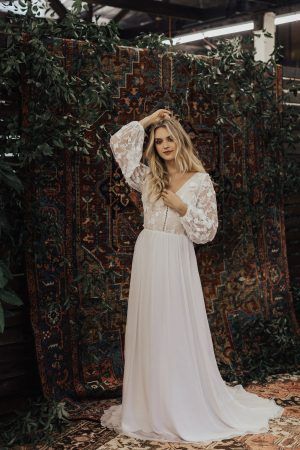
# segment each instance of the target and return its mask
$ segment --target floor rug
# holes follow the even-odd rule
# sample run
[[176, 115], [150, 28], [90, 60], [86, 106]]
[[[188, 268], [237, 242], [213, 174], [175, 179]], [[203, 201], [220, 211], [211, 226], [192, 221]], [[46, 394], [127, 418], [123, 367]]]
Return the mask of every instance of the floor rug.
[[102, 400], [89, 400], [75, 401], [66, 399], [66, 408], [73, 418], [72, 423], [64, 432], [59, 435], [55, 436], [55, 443], [51, 446], [46, 445], [28, 446], [19, 446], [17, 450], [28, 450], [32, 448], [42, 450], [70, 450], [74, 449], [91, 450], [116, 450], [120, 449], [133, 450], [141, 449], [154, 450], [186, 450], [190, 449], [229, 450], [285, 450], [289, 449], [300, 450], [300, 375], [282, 374], [269, 376], [268, 381], [264, 384], [253, 382], [245, 386], [246, 390], [266, 398], [274, 398], [279, 405], [284, 406], [285, 410], [281, 418], [270, 420], [270, 432], [257, 435], [249, 435], [214, 442], [206, 445], [194, 444], [166, 443], [154, 441], [141, 441], [117, 434], [113, 431], [103, 428], [100, 423], [100, 417], [104, 408], [121, 402], [121, 398]]

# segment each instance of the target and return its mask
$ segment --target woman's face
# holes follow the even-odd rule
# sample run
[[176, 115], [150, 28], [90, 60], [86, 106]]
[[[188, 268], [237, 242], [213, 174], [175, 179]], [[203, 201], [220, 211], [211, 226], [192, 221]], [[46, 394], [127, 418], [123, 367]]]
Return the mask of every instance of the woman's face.
[[176, 143], [173, 139], [166, 127], [160, 127], [155, 130], [154, 140], [155, 146], [155, 147], [159, 155], [165, 160], [171, 160], [175, 158]]

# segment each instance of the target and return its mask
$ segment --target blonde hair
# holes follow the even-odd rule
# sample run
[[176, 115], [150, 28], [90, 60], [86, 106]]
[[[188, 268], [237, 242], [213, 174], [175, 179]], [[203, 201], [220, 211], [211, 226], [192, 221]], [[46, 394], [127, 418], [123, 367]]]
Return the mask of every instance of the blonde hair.
[[150, 132], [149, 141], [145, 150], [145, 156], [151, 170], [148, 175], [149, 191], [149, 197], [154, 201], [158, 200], [161, 195], [163, 189], [168, 188], [169, 182], [169, 178], [167, 168], [165, 162], [158, 153], [155, 147], [155, 130], [160, 127], [165, 127], [169, 132], [176, 144], [175, 157], [175, 166], [178, 172], [197, 172], [206, 173], [203, 165], [197, 155], [192, 142], [189, 136], [179, 122], [179, 121], [172, 117], [160, 120], [150, 127]]

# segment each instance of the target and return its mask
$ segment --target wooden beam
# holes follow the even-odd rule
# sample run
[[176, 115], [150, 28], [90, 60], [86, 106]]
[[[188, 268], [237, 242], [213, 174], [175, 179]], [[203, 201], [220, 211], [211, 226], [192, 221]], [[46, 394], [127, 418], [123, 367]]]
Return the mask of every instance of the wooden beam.
[[57, 15], [62, 19], [65, 17], [68, 11], [68, 9], [58, 0], [49, 0], [49, 3], [52, 8]]
[[89, 3], [88, 5], [88, 9], [82, 14], [82, 18], [88, 22], [92, 22], [93, 21], [93, 17], [94, 11], [93, 12], [94, 7], [92, 3]]

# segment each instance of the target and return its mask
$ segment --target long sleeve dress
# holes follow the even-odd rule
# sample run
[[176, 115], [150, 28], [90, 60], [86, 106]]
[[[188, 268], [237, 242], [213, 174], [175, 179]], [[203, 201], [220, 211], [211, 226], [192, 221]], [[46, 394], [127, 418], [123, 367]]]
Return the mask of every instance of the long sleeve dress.
[[283, 408], [272, 399], [266, 399], [246, 391], [241, 385], [229, 386], [222, 378], [217, 365], [207, 316], [200, 277], [193, 243], [204, 244], [215, 238], [218, 226], [216, 194], [209, 174], [196, 172], [175, 192], [188, 206], [185, 215], [181, 216], [173, 209], [165, 205], [162, 199], [150, 204], [147, 197], [149, 167], [141, 162], [145, 131], [139, 121], [132, 121], [121, 128], [110, 138], [110, 147], [128, 185], [141, 193], [144, 215], [143, 228], [135, 241], [131, 272], [125, 336], [125, 360], [123, 381], [122, 404], [113, 405], [104, 411], [100, 421], [102, 425], [130, 437], [160, 441], [206, 443], [241, 435], [263, 433], [269, 430], [269, 419], [282, 416]]

